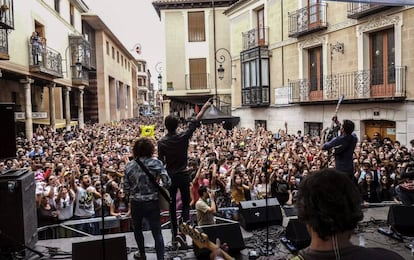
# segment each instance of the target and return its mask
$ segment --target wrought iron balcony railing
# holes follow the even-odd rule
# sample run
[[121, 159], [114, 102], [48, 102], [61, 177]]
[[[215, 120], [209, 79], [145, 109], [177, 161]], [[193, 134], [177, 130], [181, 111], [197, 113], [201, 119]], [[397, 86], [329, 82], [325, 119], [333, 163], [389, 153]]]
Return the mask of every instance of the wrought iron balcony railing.
[[311, 5], [297, 10], [293, 12], [289, 12], [288, 17], [288, 27], [289, 37], [298, 37], [304, 35], [309, 34], [313, 32], [323, 30], [327, 28], [327, 20], [326, 3], [316, 3], [318, 4]]
[[242, 105], [245, 106], [255, 107], [262, 106], [269, 106], [270, 104], [270, 100], [269, 87], [267, 86], [258, 86], [254, 87], [244, 88], [242, 90]]
[[347, 100], [355, 99], [381, 99], [406, 98], [406, 66], [396, 68], [392, 67], [385, 71], [381, 70], [367, 70], [323, 76], [322, 79], [313, 78], [309, 79], [301, 79], [289, 82], [289, 103], [294, 103], [337, 100], [339, 96], [344, 95]]
[[79, 63], [88, 70], [91, 69], [91, 48], [90, 44], [83, 36], [77, 35], [70, 35], [69, 38], [69, 43], [71, 54], [71, 66], [76, 65], [76, 63]]
[[0, 29], [14, 29], [14, 15], [13, 4], [13, 0], [3, 0], [1, 1], [0, 2]]
[[89, 86], [89, 71], [83, 69], [79, 70], [78, 69], [76, 65], [75, 66], [71, 66], [72, 84], [77, 85]]
[[356, 19], [364, 17], [393, 7], [393, 6], [382, 5], [380, 4], [360, 3], [348, 3], [347, 8], [347, 13], [348, 18]]
[[53, 49], [48, 47], [44, 47], [40, 45], [36, 44], [29, 44], [29, 68], [31, 72], [38, 72], [50, 75], [59, 78], [63, 78], [62, 69], [62, 57], [60, 53]]
[[186, 74], [186, 90], [207, 90], [211, 88], [210, 76], [209, 73], [194, 73], [192, 74]]
[[8, 34], [7, 29], [0, 29], [0, 60], [9, 60], [8, 45]]
[[248, 31], [242, 33], [243, 45], [243, 50], [245, 50], [260, 46], [264, 46], [268, 45], [269, 33], [268, 35], [269, 29], [268, 27], [261, 27], [259, 28], [255, 28]]

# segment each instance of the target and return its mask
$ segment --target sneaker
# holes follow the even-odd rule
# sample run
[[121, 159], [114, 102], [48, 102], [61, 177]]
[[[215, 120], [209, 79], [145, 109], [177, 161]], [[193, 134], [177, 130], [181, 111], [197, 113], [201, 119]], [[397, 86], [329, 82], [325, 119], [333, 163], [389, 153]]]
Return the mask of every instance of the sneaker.
[[134, 259], [142, 260], [146, 260], [146, 258], [145, 254], [141, 255], [142, 254], [138, 251], [137, 250], [134, 254]]
[[179, 249], [182, 250], [187, 250], [188, 248], [188, 247], [185, 236], [186, 235], [180, 234], [176, 236], [176, 240], [179, 244]]

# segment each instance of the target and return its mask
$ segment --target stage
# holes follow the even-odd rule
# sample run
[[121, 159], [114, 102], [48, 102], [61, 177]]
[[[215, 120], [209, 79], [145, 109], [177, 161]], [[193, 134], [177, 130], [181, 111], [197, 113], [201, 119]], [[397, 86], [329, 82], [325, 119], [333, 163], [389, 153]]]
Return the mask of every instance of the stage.
[[[352, 242], [356, 245], [361, 245], [367, 247], [379, 247], [388, 249], [397, 252], [405, 259], [414, 259], [411, 254], [411, 250], [406, 247], [412, 240], [406, 237], [403, 242], [398, 241], [381, 234], [377, 230], [379, 226], [384, 226], [387, 218], [389, 207], [381, 207], [369, 208], [364, 210], [364, 219], [354, 233], [352, 237]], [[285, 259], [286, 257], [293, 256], [285, 246], [280, 242], [280, 238], [284, 230], [283, 226], [273, 225], [269, 227], [262, 227], [258, 229], [247, 231], [240, 226], [241, 233], [245, 244], [245, 249], [241, 250], [239, 255], [235, 256], [236, 259], [255, 259], [254, 255], [258, 257], [264, 253], [260, 251], [267, 239], [267, 233], [269, 240], [269, 245], [271, 245], [273, 255], [270, 259]], [[40, 240], [36, 243], [35, 250], [44, 253], [45, 257], [42, 258], [34, 255], [27, 259], [71, 259], [72, 243], [91, 240], [102, 239], [102, 235], [93, 237], [80, 237], [60, 239], [44, 240]], [[166, 251], [166, 259], [196, 259], [193, 249], [174, 251], [171, 250], [171, 233], [169, 229], [163, 229], [163, 234]], [[126, 240], [127, 254], [127, 259], [134, 259], [133, 254], [136, 250], [136, 245], [133, 233], [130, 232], [126, 233], [105, 235], [105, 238], [124, 236]], [[154, 247], [154, 242], [150, 231], [145, 231], [144, 233], [147, 256], [148, 260], [156, 259]], [[53, 253], [68, 253], [67, 258], [62, 258], [66, 255], [57, 254], [53, 257], [50, 256], [50, 251]], [[187, 235], [187, 244], [192, 245], [192, 239]]]

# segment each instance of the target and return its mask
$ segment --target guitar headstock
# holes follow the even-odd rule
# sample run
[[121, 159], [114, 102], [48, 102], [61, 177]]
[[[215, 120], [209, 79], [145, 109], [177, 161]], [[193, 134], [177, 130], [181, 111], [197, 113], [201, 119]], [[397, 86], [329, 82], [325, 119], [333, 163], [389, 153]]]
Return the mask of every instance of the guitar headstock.
[[[195, 244], [200, 248], [207, 248], [212, 251], [217, 249], [218, 247], [216, 244], [210, 241], [207, 234], [200, 232], [189, 225], [185, 223], [181, 223], [179, 226], [180, 231], [185, 235], [189, 235]], [[229, 255], [224, 251], [223, 250], [221, 251], [225, 260], [234, 260], [234, 258]]]
[[189, 225], [185, 223], [181, 223], [183, 224], [180, 224], [179, 228], [182, 233], [186, 235], [189, 235], [195, 244], [200, 248], [208, 248], [211, 250], [215, 248], [210, 248], [210, 244], [211, 242], [206, 234], [200, 232]]

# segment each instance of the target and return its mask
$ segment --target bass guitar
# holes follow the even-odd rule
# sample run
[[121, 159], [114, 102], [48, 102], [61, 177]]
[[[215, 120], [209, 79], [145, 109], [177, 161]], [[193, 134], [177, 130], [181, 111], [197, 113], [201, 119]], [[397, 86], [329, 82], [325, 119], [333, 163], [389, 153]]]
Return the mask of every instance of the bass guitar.
[[[179, 226], [180, 231], [185, 235], [189, 235], [195, 244], [196, 245], [200, 248], [206, 248], [212, 251], [218, 249], [216, 248], [220, 248], [216, 244], [210, 241], [207, 234], [203, 233], [200, 232], [189, 225], [185, 223], [181, 223]], [[234, 258], [229, 255], [223, 250], [221, 250], [223, 255], [224, 260], [234, 260]]]

